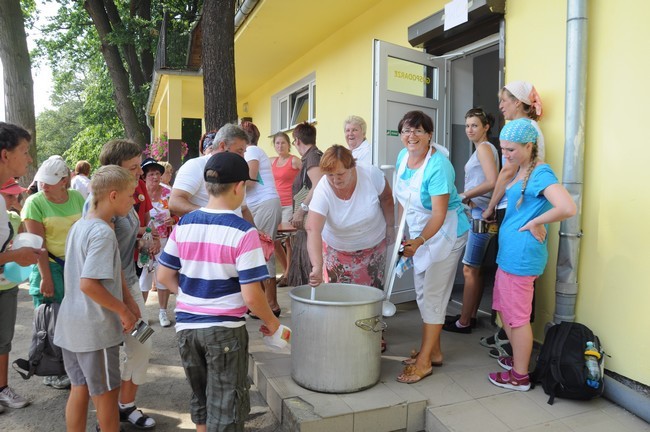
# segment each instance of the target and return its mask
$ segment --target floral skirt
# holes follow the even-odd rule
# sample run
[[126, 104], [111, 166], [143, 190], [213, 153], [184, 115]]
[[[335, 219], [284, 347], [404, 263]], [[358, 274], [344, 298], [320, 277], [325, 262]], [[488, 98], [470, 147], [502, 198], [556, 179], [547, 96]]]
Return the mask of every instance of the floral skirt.
[[339, 251], [334, 249], [329, 246], [325, 247], [325, 265], [329, 281], [333, 283], [349, 283], [375, 287], [379, 289], [383, 289], [387, 245], [384, 239], [378, 244], [371, 248], [355, 251]]

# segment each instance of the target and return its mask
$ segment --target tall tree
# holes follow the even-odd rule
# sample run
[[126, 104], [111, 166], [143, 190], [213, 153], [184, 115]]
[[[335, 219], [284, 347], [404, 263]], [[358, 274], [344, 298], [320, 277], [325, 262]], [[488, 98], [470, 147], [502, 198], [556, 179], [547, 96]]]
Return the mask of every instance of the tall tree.
[[[36, 142], [34, 97], [33, 90], [33, 81], [31, 73], [31, 61], [27, 45], [25, 26], [25, 21], [21, 7], [20, 0], [0, 0], [0, 58], [4, 70], [5, 108], [7, 122], [18, 124], [31, 131], [33, 135], [33, 141]], [[36, 151], [36, 145], [31, 145], [30, 152], [34, 161], [32, 172], [35, 170], [37, 158]]]
[[205, 0], [203, 8], [202, 24], [202, 59], [204, 94], [204, 110], [206, 129], [210, 130], [219, 128], [226, 123], [235, 121], [237, 116], [234, 53], [234, 20], [235, 0]]

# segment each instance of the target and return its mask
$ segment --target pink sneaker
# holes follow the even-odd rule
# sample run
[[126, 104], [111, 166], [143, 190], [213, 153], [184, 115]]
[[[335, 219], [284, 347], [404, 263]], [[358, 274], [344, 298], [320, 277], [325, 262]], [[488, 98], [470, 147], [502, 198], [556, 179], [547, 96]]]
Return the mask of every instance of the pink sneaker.
[[490, 373], [488, 377], [491, 383], [499, 387], [519, 391], [528, 391], [530, 388], [530, 381], [528, 375], [518, 379], [514, 377], [513, 371], [506, 372], [502, 372]]

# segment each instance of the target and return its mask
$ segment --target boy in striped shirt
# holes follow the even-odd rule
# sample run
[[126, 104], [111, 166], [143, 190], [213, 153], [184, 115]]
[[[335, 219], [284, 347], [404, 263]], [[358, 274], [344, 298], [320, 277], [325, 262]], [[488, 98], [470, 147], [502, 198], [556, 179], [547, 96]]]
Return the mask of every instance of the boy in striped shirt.
[[182, 363], [193, 393], [190, 404], [192, 421], [196, 424], [197, 431], [243, 431], [245, 421], [250, 409], [248, 390], [248, 334], [245, 327], [245, 315], [248, 309], [263, 321], [260, 331], [265, 335], [272, 335], [281, 324], [270, 309], [260, 283], [269, 277], [258, 234], [254, 226], [234, 213], [245, 199], [246, 181], [256, 181], [249, 178], [248, 164], [236, 153], [222, 152], [212, 156], [206, 164], [204, 177], [209, 195], [208, 205], [185, 215], [174, 229], [159, 260], [158, 280], [176, 294], [176, 326]]

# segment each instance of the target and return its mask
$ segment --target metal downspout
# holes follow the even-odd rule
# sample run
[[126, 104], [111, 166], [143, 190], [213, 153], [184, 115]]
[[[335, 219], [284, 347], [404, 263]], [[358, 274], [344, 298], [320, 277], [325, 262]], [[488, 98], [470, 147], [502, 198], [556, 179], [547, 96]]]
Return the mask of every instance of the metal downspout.
[[577, 204], [577, 212], [575, 216], [561, 222], [556, 274], [556, 301], [554, 317], [554, 323], [575, 320], [575, 308], [578, 289], [578, 265], [582, 232], [581, 228], [582, 198], [584, 171], [583, 160], [584, 150], [587, 52], [587, 0], [567, 0], [566, 71], [565, 132], [563, 184]]

